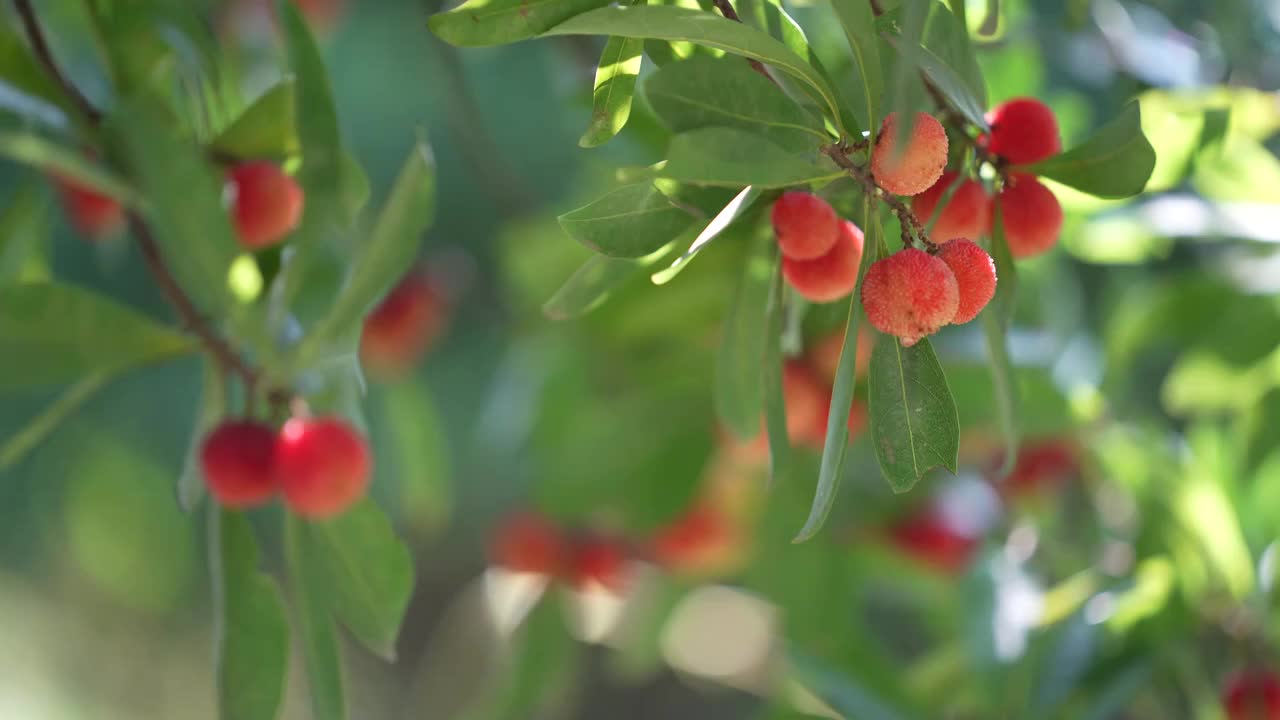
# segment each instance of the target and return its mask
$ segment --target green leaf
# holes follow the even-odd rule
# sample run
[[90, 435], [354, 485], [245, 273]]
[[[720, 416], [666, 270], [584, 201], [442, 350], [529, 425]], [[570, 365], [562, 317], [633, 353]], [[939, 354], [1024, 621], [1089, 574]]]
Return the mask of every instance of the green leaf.
[[43, 104], [59, 111], [63, 115], [57, 125], [65, 124], [66, 116], [74, 116], [69, 100], [43, 67], [32, 56], [25, 42], [19, 35], [4, 28], [0, 29], [0, 84], [8, 88], [0, 87], [0, 106], [13, 110], [25, 118], [36, 116], [44, 118], [49, 110]]
[[862, 0], [829, 0], [841, 25], [849, 46], [855, 75], [859, 81], [860, 87], [853, 95], [853, 110], [862, 128], [875, 128], [884, 89], [883, 74], [879, 54], [879, 43], [870, 2]]
[[768, 63], [802, 81], [838, 124], [842, 124], [839, 101], [833, 89], [822, 74], [783, 43], [756, 29], [704, 11], [672, 6], [636, 6], [632, 7], [606, 7], [589, 11], [559, 24], [544, 34], [551, 35], [594, 34], [690, 42]]
[[129, 205], [136, 204], [136, 195], [125, 182], [101, 168], [78, 151], [33, 132], [0, 130], [0, 154], [18, 162], [29, 165], [46, 173], [61, 176]]
[[830, 139], [820, 121], [799, 106], [776, 86], [738, 58], [695, 57], [665, 66], [648, 77], [645, 83], [645, 96], [660, 121], [675, 133], [713, 126], [732, 127], [759, 133], [780, 146], [798, 150], [811, 149]]
[[148, 363], [166, 360], [193, 351], [193, 343], [189, 338], [105, 297], [70, 286], [41, 283], [0, 287], [0, 389], [25, 387], [73, 381], [91, 373], [113, 373]]
[[964, 9], [961, 3], [953, 2], [951, 9], [935, 1], [925, 29], [924, 46], [945, 66], [953, 70], [980, 110], [988, 105], [986, 83], [970, 40], [968, 29], [961, 15]]
[[469, 0], [451, 11], [433, 15], [428, 22], [430, 29], [443, 40], [457, 46], [483, 46], [507, 44], [531, 38], [576, 15], [608, 4], [609, 0]]
[[867, 270], [879, 256], [883, 240], [881, 223], [870, 198], [863, 196], [863, 218], [875, 218], [866, 224], [863, 255], [856, 287], [850, 298], [844, 336], [828, 414], [827, 425], [817, 487], [808, 518], [792, 542], [802, 542], [814, 536], [822, 527], [834, 504], [842, 474], [843, 462], [849, 439], [849, 419], [856, 382], [856, 367], [858, 328], [864, 313], [861, 301], [861, 284]]
[[857, 682], [855, 678], [826, 666], [817, 659], [792, 650], [790, 654], [791, 671], [797, 681], [833, 709], [849, 720], [905, 720], [909, 717], [905, 712], [894, 707]]
[[763, 193], [753, 186], [747, 186], [725, 205], [697, 236], [687, 251], [680, 255], [669, 267], [652, 275], [650, 280], [656, 285], [662, 285], [668, 282], [681, 272], [696, 255], [711, 242], [722, 235], [734, 223], [752, 210], [756, 201]]
[[408, 379], [379, 393], [383, 431], [381, 435], [390, 446], [388, 454], [395, 474], [396, 510], [414, 528], [420, 531], [439, 529], [447, 520], [452, 506], [452, 490], [450, 482], [446, 423], [428, 386], [419, 379]]
[[176, 494], [179, 507], [188, 513], [194, 509], [205, 494], [205, 482], [200, 462], [200, 451], [206, 434], [220, 422], [226, 413], [226, 391], [221, 370], [214, 361], [206, 359], [202, 369], [202, 387], [198, 411], [188, 445], [183, 467], [176, 485]]
[[309, 533], [305, 521], [290, 513], [285, 516], [285, 551], [296, 610], [297, 628], [301, 636], [301, 644], [307, 670], [308, 684], [311, 701], [311, 716], [316, 720], [346, 720], [342, 664], [335, 627], [329, 613], [330, 588], [321, 564], [325, 559]]
[[885, 37], [886, 42], [898, 51], [904, 62], [913, 64], [921, 70], [953, 108], [962, 114], [968, 121], [984, 131], [990, 129], [985, 117], [985, 106], [975, 95], [965, 80], [946, 62], [929, 49], [906, 41], [900, 38]]
[[786, 474], [791, 455], [790, 435], [788, 427], [783, 382], [782, 332], [784, 316], [789, 308], [784, 307], [784, 282], [781, 270], [781, 257], [770, 237], [763, 233], [770, 251], [771, 281], [764, 321], [765, 332], [763, 340], [764, 346], [760, 382], [763, 389], [764, 415], [769, 452], [770, 470], [769, 483], [776, 483]]
[[640, 183], [621, 187], [585, 206], [559, 216], [558, 221], [568, 235], [592, 250], [611, 257], [638, 258], [656, 252], [691, 226], [695, 218], [673, 203], [651, 183]]
[[270, 87], [249, 105], [235, 120], [216, 137], [211, 146], [214, 151], [239, 158], [272, 158], [281, 159], [299, 152], [299, 141], [295, 120], [296, 103], [293, 78], [285, 78]]
[[65, 420], [102, 389], [115, 375], [111, 373], [95, 372], [84, 377], [72, 385], [39, 414], [28, 422], [22, 429], [6, 438], [0, 445], [0, 472], [6, 471], [24, 458], [60, 426]]
[[602, 144], [619, 133], [625, 125], [630, 115], [636, 80], [641, 68], [643, 41], [633, 38], [611, 37], [602, 52], [595, 78], [591, 122], [579, 142], [580, 147], [594, 147]]
[[0, 211], [0, 285], [19, 282], [30, 260], [39, 253], [48, 236], [47, 205], [45, 196], [33, 184], [25, 184], [14, 192], [7, 207]]
[[258, 570], [259, 552], [249, 522], [242, 513], [219, 509], [210, 505], [210, 557], [214, 596], [219, 716], [225, 720], [271, 720], [277, 717], [283, 702], [289, 652], [289, 630], [282, 596], [276, 580]]
[[1007, 348], [1007, 336], [1016, 306], [1017, 282], [1016, 268], [1005, 236], [1000, 208], [997, 200], [992, 223], [992, 251], [998, 281], [995, 295], [981, 316], [988, 352], [994, 392], [994, 402], [1005, 449], [1002, 465], [996, 472], [1002, 477], [1011, 472], [1017, 460], [1020, 432], [1018, 413], [1018, 394], [1013, 367]]
[[714, 401], [718, 418], [733, 433], [743, 440], [755, 438], [761, 432], [761, 421], [764, 404], [764, 392], [761, 384], [767, 332], [765, 320], [775, 273], [773, 250], [776, 245], [768, 234], [761, 232], [744, 264], [742, 277], [729, 312], [726, 316], [723, 335], [717, 357]]
[[593, 255], [568, 279], [542, 307], [543, 313], [552, 320], [565, 320], [585, 314], [602, 304], [611, 293], [631, 278], [641, 266], [636, 260]]
[[933, 467], [942, 466], [955, 473], [958, 461], [959, 427], [957, 410], [943, 371], [927, 337], [906, 348], [895, 338], [883, 337], [875, 345], [870, 364], [869, 410], [873, 444], [884, 475], [895, 492], [906, 492]]
[[1086, 193], [1105, 198], [1121, 198], [1133, 196], [1142, 191], [1155, 166], [1155, 152], [1142, 130], [1140, 106], [1138, 102], [1130, 102], [1117, 117], [1102, 127], [1083, 143], [1066, 152], [1030, 166], [1019, 167], [1014, 170], [1047, 177]]
[[772, 188], [826, 181], [842, 176], [843, 172], [832, 165], [811, 162], [776, 145], [760, 135], [729, 128], [713, 127], [690, 131], [673, 136], [669, 147], [667, 162], [660, 172], [662, 177], [696, 184], [728, 186], [737, 188], [752, 185], [762, 188]]

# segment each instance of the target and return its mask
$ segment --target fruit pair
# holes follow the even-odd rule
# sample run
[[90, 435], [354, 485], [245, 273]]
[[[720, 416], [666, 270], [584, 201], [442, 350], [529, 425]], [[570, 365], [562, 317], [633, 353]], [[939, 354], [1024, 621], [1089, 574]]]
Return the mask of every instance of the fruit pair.
[[869, 322], [880, 332], [898, 337], [906, 348], [947, 325], [966, 323], [976, 317], [995, 294], [996, 280], [994, 261], [981, 247], [966, 238], [945, 242], [934, 254], [915, 248], [907, 248], [871, 264], [863, 283], [861, 297]]
[[841, 219], [826, 201], [814, 194], [798, 191], [789, 191], [780, 196], [773, 206], [771, 213], [772, 223], [782, 256], [782, 272], [789, 284], [803, 297], [813, 302], [830, 302], [850, 294], [856, 285], [863, 248], [863, 232], [851, 222]]
[[201, 465], [209, 492], [223, 506], [240, 509], [263, 505], [279, 491], [289, 509], [301, 516], [316, 519], [335, 516], [348, 508], [364, 495], [371, 475], [372, 459], [365, 439], [344, 421], [329, 417], [315, 418], [293, 418], [286, 422], [278, 433], [266, 424], [245, 420], [224, 422], [204, 439], [200, 453]]
[[576, 589], [597, 587], [616, 592], [625, 589], [631, 561], [622, 542], [599, 535], [581, 535], [571, 536], [537, 513], [522, 512], [507, 517], [495, 531], [490, 550], [492, 564], [511, 572], [539, 575], [560, 580]]

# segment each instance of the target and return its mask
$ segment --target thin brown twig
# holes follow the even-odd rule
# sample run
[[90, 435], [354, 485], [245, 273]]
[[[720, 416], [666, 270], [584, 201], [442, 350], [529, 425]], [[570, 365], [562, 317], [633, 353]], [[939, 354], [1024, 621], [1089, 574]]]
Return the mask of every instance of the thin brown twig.
[[[729, 20], [741, 23], [742, 21], [740, 17], [729, 0], [713, 0], [714, 4], [724, 17]], [[771, 81], [774, 80], [768, 73], [763, 64], [757, 60], [753, 59], [747, 59], [753, 69]]]
[[866, 169], [854, 163], [848, 156], [848, 148], [837, 144], [823, 146], [822, 152], [828, 156], [852, 178], [864, 187], [868, 194], [886, 204], [898, 218], [902, 227], [904, 244], [908, 246], [915, 246], [912, 236], [926, 243], [931, 243], [924, 226], [905, 203], [901, 199], [878, 186]]
[[78, 89], [60, 71], [42, 31], [30, 0], [14, 0], [14, 5], [23, 25], [27, 37], [37, 58], [46, 69], [83, 116], [93, 125], [101, 121], [101, 115]]

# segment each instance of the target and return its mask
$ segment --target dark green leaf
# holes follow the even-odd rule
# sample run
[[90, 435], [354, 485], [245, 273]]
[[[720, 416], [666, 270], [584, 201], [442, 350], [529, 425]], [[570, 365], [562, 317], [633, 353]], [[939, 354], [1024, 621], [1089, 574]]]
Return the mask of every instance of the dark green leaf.
[[283, 700], [289, 651], [288, 626], [284, 604], [278, 583], [258, 570], [259, 552], [249, 523], [244, 514], [210, 507], [210, 553], [214, 592], [219, 708], [222, 720], [272, 720], [278, 716]]
[[394, 505], [399, 516], [404, 517], [410, 526], [420, 531], [440, 528], [448, 518], [452, 504], [446, 423], [428, 386], [419, 380], [408, 379], [379, 393], [382, 412], [383, 439], [388, 443], [398, 500]]
[[669, 267], [652, 275], [650, 280], [656, 285], [663, 285], [671, 280], [688, 265], [689, 261], [712, 241], [723, 234], [727, 229], [751, 210], [756, 201], [763, 193], [753, 186], [748, 186], [741, 191], [727, 204], [720, 211], [695, 238], [689, 249], [679, 256]]
[[643, 41], [633, 38], [611, 37], [602, 52], [595, 78], [591, 121], [586, 131], [579, 141], [580, 147], [594, 147], [604, 143], [619, 133], [629, 118], [636, 81], [641, 68]]
[[566, 630], [563, 617], [556, 603], [542, 602], [532, 609], [512, 643], [509, 670], [503, 673], [494, 687], [488, 689], [479, 706], [462, 715], [463, 720], [525, 720], [553, 715], [546, 712], [572, 685], [580, 669], [577, 645]]
[[[906, 139], [914, 124], [914, 119], [918, 112], [928, 112], [930, 108], [916, 58], [923, 53], [921, 46], [926, 21], [930, 11], [935, 4], [934, 0], [903, 0], [897, 11], [899, 18], [897, 25], [902, 33], [899, 37], [885, 33], [883, 40], [898, 52], [883, 52], [888, 61], [886, 65], [886, 103], [890, 114], [895, 114], [899, 118], [913, 118], [912, 122], [896, 122], [896, 137], [891, 139], [895, 147], [905, 147]], [[880, 128], [873, 128], [878, 133]]]
[[301, 637], [301, 646], [306, 665], [312, 717], [316, 720], [346, 720], [342, 664], [336, 631], [330, 615], [330, 588], [322, 566], [325, 558], [310, 533], [305, 521], [290, 513], [285, 516], [285, 551], [296, 610], [297, 629]]
[[742, 440], [754, 438], [760, 433], [764, 398], [761, 384], [767, 331], [765, 321], [774, 275], [775, 266], [772, 237], [760, 232], [753, 249], [744, 264], [743, 274], [731, 308], [725, 319], [725, 326], [717, 358], [714, 399], [718, 417], [727, 428]]
[[1155, 152], [1142, 130], [1140, 108], [1138, 102], [1130, 102], [1117, 117], [1105, 125], [1086, 141], [1066, 152], [1030, 166], [1016, 169], [1049, 178], [1098, 197], [1121, 198], [1136, 195], [1142, 191], [1154, 168]]
[[[0, 90], [0, 106], [13, 110], [25, 118], [36, 116], [44, 117], [50, 109], [61, 111], [62, 116], [72, 114], [68, 99], [42, 66], [34, 60], [26, 44], [18, 35], [4, 28], [0, 29], [0, 83], [8, 87], [9, 91]], [[58, 123], [48, 123], [58, 125], [65, 124], [66, 117], [60, 117]], [[32, 105], [33, 100], [49, 108]]]
[[558, 217], [560, 225], [571, 237], [591, 249], [611, 257], [638, 258], [656, 252], [691, 226], [695, 218], [673, 203], [649, 182], [623, 186], [585, 206]]
[[248, 106], [212, 143], [212, 150], [239, 158], [283, 158], [299, 152], [299, 142], [295, 119], [295, 104], [294, 81], [287, 77], [269, 88]]
[[1007, 348], [1007, 337], [1016, 305], [1017, 285], [1016, 269], [1003, 228], [1000, 207], [996, 202], [992, 224], [992, 255], [995, 262], [998, 282], [995, 296], [981, 315], [990, 363], [996, 412], [1005, 449], [1002, 466], [997, 472], [1001, 477], [1011, 471], [1016, 463], [1020, 432], [1018, 413], [1018, 394], [1013, 367]]
[[[968, 30], [961, 15], [963, 10], [961, 4], [953, 2], [950, 10], [940, 3], [933, 3], [933, 9], [925, 29], [924, 46], [946, 67], [952, 69], [980, 110], [987, 106], [987, 90], [985, 80], [970, 41]], [[926, 66], [925, 70], [933, 78], [931, 68]]]
[[663, 177], [696, 184], [725, 186], [738, 188], [751, 185], [763, 188], [783, 187], [830, 180], [843, 175], [842, 171], [830, 164], [819, 165], [785, 150], [759, 135], [729, 128], [705, 128], [679, 134], [672, 138], [668, 151], [667, 164], [659, 171]]
[[7, 470], [25, 457], [59, 427], [65, 420], [102, 389], [114, 375], [106, 372], [94, 372], [85, 376], [71, 386], [39, 414], [28, 422], [22, 429], [12, 434], [0, 444], [0, 472]]
[[194, 345], [189, 338], [107, 298], [70, 286], [43, 283], [17, 285], [0, 288], [0, 389], [74, 381], [91, 373], [113, 373], [147, 363], [166, 360], [191, 351]]
[[32, 185], [28, 184], [19, 188], [10, 199], [9, 205], [0, 212], [0, 285], [20, 281], [29, 261], [40, 252], [47, 239], [48, 231], [46, 198]]
[[450, 11], [432, 16], [428, 25], [434, 33], [447, 42], [460, 46], [482, 46], [506, 44], [534, 37], [573, 16], [608, 4], [608, 0], [470, 0]]
[[30, 165], [47, 173], [62, 176], [126, 204], [135, 204], [136, 196], [125, 182], [99, 167], [80, 152], [33, 132], [0, 130], [0, 154], [22, 163]]
[[840, 22], [850, 49], [854, 72], [859, 81], [860, 88], [852, 94], [854, 111], [862, 128], [873, 128], [877, 120], [883, 91], [883, 77], [879, 54], [879, 44], [870, 2], [863, 0], [829, 0]]
[[769, 450], [770, 472], [770, 483], [775, 483], [785, 476], [790, 463], [791, 450], [783, 383], [783, 369], [782, 342], [783, 319], [788, 309], [784, 304], [784, 281], [781, 271], [781, 258], [772, 239], [764, 234], [770, 252], [771, 284], [764, 320], [765, 333], [760, 383], [763, 389], [765, 423]]
[[543, 313], [552, 320], [565, 320], [585, 314], [602, 304], [612, 292], [628, 280], [642, 266], [634, 260], [593, 255], [570, 277], [542, 307]]
[[928, 339], [924, 338], [910, 347], [903, 347], [897, 339], [885, 336], [875, 344], [870, 363], [869, 413], [873, 444], [884, 475], [895, 492], [906, 492], [933, 467], [942, 466], [955, 473], [957, 468], [959, 432], [957, 410], [943, 371]]
[[202, 388], [198, 412], [189, 441], [183, 468], [176, 485], [176, 493], [179, 507], [188, 512], [195, 508], [205, 493], [205, 482], [202, 472], [199, 455], [205, 435], [226, 415], [226, 391], [221, 370], [213, 361], [205, 360], [202, 370]]

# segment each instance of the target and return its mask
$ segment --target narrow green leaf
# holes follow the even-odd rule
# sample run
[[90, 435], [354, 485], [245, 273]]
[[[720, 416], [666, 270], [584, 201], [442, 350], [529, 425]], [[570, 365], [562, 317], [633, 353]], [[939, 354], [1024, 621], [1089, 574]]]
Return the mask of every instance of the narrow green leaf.
[[408, 379], [379, 393], [384, 431], [383, 437], [390, 447], [391, 464], [395, 471], [396, 511], [412, 528], [421, 531], [438, 529], [445, 524], [452, 508], [452, 488], [450, 484], [448, 441], [446, 434], [446, 423], [428, 386], [419, 379]]
[[1140, 104], [1132, 101], [1111, 121], [1102, 127], [1083, 143], [1068, 151], [1030, 166], [1014, 169], [1046, 177], [1087, 193], [1104, 198], [1121, 198], [1133, 196], [1142, 191], [1155, 166], [1155, 152], [1142, 130]]
[[855, 75], [861, 83], [859, 89], [852, 94], [854, 106], [853, 110], [862, 128], [874, 128], [879, 116], [880, 105], [884, 90], [883, 72], [879, 55], [879, 43], [870, 2], [863, 0], [829, 0], [842, 27], [849, 46]]
[[281, 159], [299, 152], [299, 142], [295, 119], [296, 103], [293, 78], [285, 78], [270, 87], [257, 98], [226, 128], [212, 141], [212, 150], [238, 158], [272, 158]]
[[770, 249], [771, 281], [764, 319], [763, 353], [760, 382], [763, 389], [764, 416], [769, 450], [770, 470], [769, 479], [771, 484], [777, 483], [786, 473], [790, 463], [791, 449], [785, 403], [783, 380], [783, 359], [781, 346], [783, 319], [787, 309], [783, 306], [784, 286], [781, 270], [781, 257], [775, 243], [766, 241]]
[[110, 374], [147, 363], [169, 359], [191, 351], [194, 345], [189, 338], [105, 297], [72, 286], [33, 283], [0, 287], [0, 388], [13, 388], [72, 381], [94, 372]]
[[576, 15], [608, 4], [609, 0], [468, 0], [460, 6], [450, 11], [433, 15], [428, 22], [430, 29], [443, 40], [457, 46], [483, 46], [507, 44], [531, 38]]
[[22, 105], [15, 106], [16, 99], [12, 95], [25, 96], [21, 99], [35, 99], [68, 115], [72, 114], [68, 99], [41, 64], [36, 61], [22, 37], [6, 28], [0, 28], [0, 75], [3, 79], [0, 83], [8, 87], [7, 91], [0, 87], [0, 105], [18, 110]]
[[0, 211], [0, 285], [19, 282], [29, 261], [40, 252], [48, 234], [46, 197], [32, 184], [25, 184], [16, 190], [7, 207]]
[[331, 618], [329, 600], [331, 589], [320, 565], [323, 560], [322, 552], [310, 535], [305, 521], [290, 513], [285, 516], [285, 550], [296, 613], [297, 624], [306, 665], [311, 706], [311, 716], [317, 720], [346, 720], [342, 664], [335, 627]]
[[895, 492], [906, 492], [932, 468], [942, 466], [955, 473], [958, 461], [959, 428], [957, 409], [942, 369], [928, 339], [922, 339], [910, 347], [903, 347], [897, 339], [882, 337], [873, 350], [870, 365], [869, 412], [873, 443], [884, 475]]
[[202, 368], [202, 387], [198, 411], [189, 441], [183, 467], [176, 486], [177, 500], [180, 508], [187, 512], [193, 511], [205, 493], [205, 482], [200, 463], [200, 449], [206, 435], [226, 415], [226, 391], [221, 370], [210, 360], [206, 359]]
[[691, 226], [695, 219], [687, 212], [673, 203], [651, 183], [641, 183], [621, 187], [585, 206], [559, 216], [558, 221], [566, 233], [585, 246], [610, 257], [637, 258], [656, 252]]
[[[924, 47], [947, 67], [953, 70], [980, 110], [987, 107], [987, 88], [978, 60], [973, 50], [967, 26], [963, 18], [965, 9], [962, 3], [952, 2], [952, 9], [935, 2], [925, 30]], [[926, 73], [931, 70], [926, 66]]]
[[908, 42], [903, 38], [886, 37], [886, 42], [899, 52], [903, 64], [913, 64], [923, 72], [948, 102], [950, 106], [960, 112], [970, 123], [983, 130], [989, 130], [989, 126], [985, 118], [985, 106], [974, 94], [967, 83], [947, 62], [940, 58], [930, 49]]
[[687, 251], [680, 255], [669, 267], [652, 275], [650, 280], [656, 285], [663, 285], [678, 275], [699, 252], [752, 209], [756, 200], [764, 193], [753, 186], [747, 186], [734, 197], [707, 225], [697, 236]]
[[824, 665], [816, 658], [791, 650], [790, 655], [791, 672], [800, 684], [811, 691], [820, 699], [849, 720], [907, 720], [909, 716], [906, 711], [895, 708], [850, 676]]
[[772, 238], [762, 231], [757, 235], [754, 247], [744, 264], [743, 274], [730, 311], [726, 316], [724, 332], [717, 358], [714, 401], [719, 420], [740, 439], [753, 439], [760, 433], [764, 396], [761, 384], [767, 332], [764, 321], [769, 305], [775, 270]]
[[46, 173], [61, 176], [127, 204], [134, 205], [137, 201], [136, 195], [126, 183], [100, 167], [77, 150], [66, 146], [33, 132], [0, 130], [0, 154], [18, 162], [29, 165]]
[[309, 526], [305, 532], [311, 536], [333, 611], [338, 619], [371, 651], [390, 661], [395, 659], [395, 646], [403, 616], [412, 592], [414, 580], [413, 564], [407, 547], [395, 534], [387, 517], [371, 500], [366, 500], [336, 518]]
[[209, 547], [215, 611], [215, 633], [219, 716], [224, 720], [272, 720], [278, 716], [283, 702], [289, 651], [289, 630], [283, 599], [277, 581], [258, 570], [259, 552], [249, 522], [242, 513], [219, 509], [211, 504], [209, 517], [210, 537]]
[[565, 320], [585, 314], [602, 304], [612, 292], [632, 277], [641, 266], [637, 260], [593, 255], [570, 277], [542, 307], [543, 313], [549, 318], [555, 320]]
[[618, 134], [626, 124], [630, 114], [636, 81], [641, 68], [643, 44], [642, 39], [615, 37], [610, 38], [602, 52], [595, 78], [591, 122], [579, 142], [580, 147], [594, 147], [602, 144]]
[[731, 128], [711, 127], [682, 133], [673, 137], [669, 146], [667, 164], [659, 171], [662, 177], [696, 184], [741, 187], [752, 185], [762, 188], [772, 188], [826, 181], [842, 176], [843, 172], [833, 165], [811, 162], [778, 146], [759, 135]]
[[992, 255], [995, 262], [998, 281], [995, 296], [982, 314], [982, 322], [990, 360], [996, 411], [1005, 448], [1004, 459], [997, 473], [1002, 477], [1011, 472], [1017, 460], [1020, 432], [1018, 413], [1018, 395], [1013, 366], [1007, 350], [1007, 336], [1016, 306], [1017, 282], [1016, 268], [1004, 232], [1000, 206], [996, 201], [992, 226]]
[[0, 472], [6, 471], [24, 458], [60, 426], [65, 420], [102, 389], [115, 375], [104, 372], [93, 372], [75, 383], [21, 429], [4, 440], [0, 445]]
[[883, 230], [871, 198], [863, 196], [863, 218], [875, 218], [866, 224], [863, 253], [857, 285], [850, 299], [843, 341], [828, 414], [827, 425], [817, 487], [808, 518], [792, 542], [802, 542], [811, 538], [821, 529], [834, 504], [842, 475], [843, 463], [849, 440], [849, 419], [856, 382], [856, 367], [858, 328], [862, 320], [861, 285], [867, 270], [880, 256], [883, 243]]
[[906, 147], [906, 138], [912, 130], [917, 112], [928, 112], [931, 108], [917, 66], [916, 58], [920, 55], [925, 23], [935, 0], [903, 0], [897, 10], [901, 35], [896, 37], [888, 33], [884, 34], [884, 41], [898, 51], [885, 53], [888, 60], [886, 71], [887, 85], [886, 89], [888, 114], [895, 114], [899, 118], [913, 118], [912, 122], [897, 122], [896, 127], [896, 137], [891, 140], [896, 148]]

